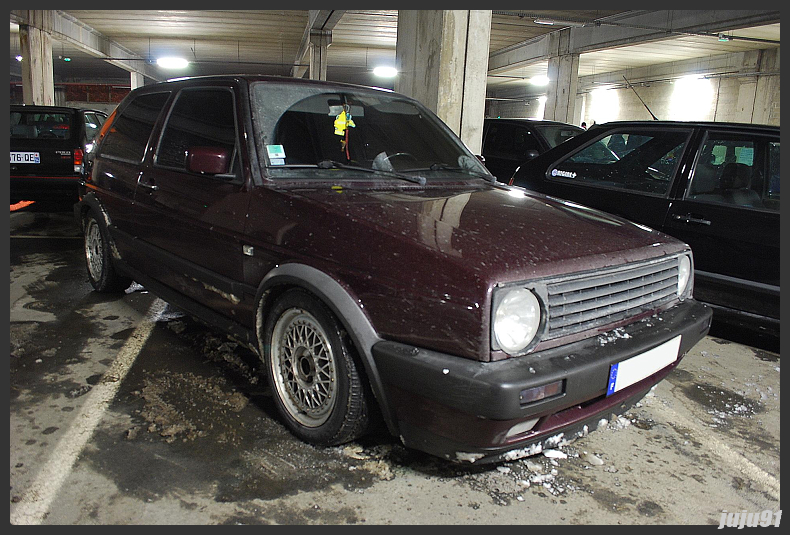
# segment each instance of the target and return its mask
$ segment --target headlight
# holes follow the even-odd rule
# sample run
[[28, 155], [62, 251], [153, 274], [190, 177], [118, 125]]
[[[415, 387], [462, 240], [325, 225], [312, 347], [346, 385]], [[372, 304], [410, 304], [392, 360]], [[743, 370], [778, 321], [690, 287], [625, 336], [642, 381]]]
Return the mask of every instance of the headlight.
[[692, 277], [692, 270], [691, 259], [689, 255], [683, 254], [678, 257], [679, 264], [678, 267], [678, 284], [677, 291], [678, 297], [683, 298], [688, 296], [687, 291], [689, 288]]
[[529, 345], [538, 331], [541, 321], [541, 313], [539, 301], [533, 292], [525, 288], [514, 288], [507, 290], [500, 290], [504, 293], [498, 294], [494, 304], [495, 308], [493, 312], [493, 330], [494, 339], [499, 348], [510, 354], [518, 353]]

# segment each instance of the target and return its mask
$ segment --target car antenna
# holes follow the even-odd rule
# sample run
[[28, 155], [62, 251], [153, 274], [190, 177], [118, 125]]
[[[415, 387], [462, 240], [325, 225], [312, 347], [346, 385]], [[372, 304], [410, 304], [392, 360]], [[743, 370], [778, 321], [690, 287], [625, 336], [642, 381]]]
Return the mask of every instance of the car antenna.
[[627, 84], [627, 87], [631, 88], [633, 90], [637, 97], [645, 107], [650, 114], [654, 120], [658, 121], [659, 120], [653, 113], [649, 108], [642, 98], [640, 97], [633, 86], [627, 79], [623, 74], [623, 77]]

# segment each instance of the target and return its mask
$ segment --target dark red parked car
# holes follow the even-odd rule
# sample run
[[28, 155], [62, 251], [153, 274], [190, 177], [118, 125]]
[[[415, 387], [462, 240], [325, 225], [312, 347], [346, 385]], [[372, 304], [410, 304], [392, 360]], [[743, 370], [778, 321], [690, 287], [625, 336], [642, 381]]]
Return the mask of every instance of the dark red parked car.
[[268, 77], [207, 77], [139, 87], [121, 103], [101, 133], [92, 175], [75, 210], [83, 225], [88, 276], [97, 291], [122, 291], [132, 280], [247, 344], [262, 357], [282, 421], [297, 436], [316, 445], [336, 445], [361, 436], [378, 414], [404, 445], [457, 461], [481, 462], [524, 457], [587, 432], [601, 416], [623, 411], [669, 373], [709, 328], [711, 311], [691, 298], [694, 264], [688, 247], [678, 240], [600, 212], [500, 184], [433, 113], [412, 99], [387, 91], [342, 84]]

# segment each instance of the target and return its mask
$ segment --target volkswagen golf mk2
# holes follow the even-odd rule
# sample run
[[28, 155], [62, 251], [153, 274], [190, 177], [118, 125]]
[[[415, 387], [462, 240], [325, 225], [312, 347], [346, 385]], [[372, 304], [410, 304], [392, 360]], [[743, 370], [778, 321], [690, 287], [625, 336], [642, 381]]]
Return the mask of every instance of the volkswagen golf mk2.
[[84, 229], [87, 271], [96, 291], [121, 291], [134, 280], [170, 302], [249, 345], [261, 358], [282, 422], [299, 438], [316, 445], [336, 445], [358, 438], [378, 419], [407, 446], [455, 461], [484, 462], [522, 458], [581, 435], [602, 416], [625, 410], [668, 374], [709, 328], [711, 310], [692, 299], [693, 261], [689, 247], [674, 238], [588, 208], [500, 184], [439, 119], [418, 102], [389, 91], [325, 82], [247, 76], [194, 78], [146, 86], [130, 93], [108, 120], [100, 135], [92, 174], [75, 209]]

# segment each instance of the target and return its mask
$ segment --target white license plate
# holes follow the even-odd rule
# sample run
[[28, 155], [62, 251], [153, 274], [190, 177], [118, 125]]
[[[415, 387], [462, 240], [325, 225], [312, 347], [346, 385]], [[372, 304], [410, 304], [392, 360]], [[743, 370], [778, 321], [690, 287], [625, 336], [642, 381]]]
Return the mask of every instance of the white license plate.
[[672, 363], [678, 358], [681, 336], [680, 335], [652, 349], [611, 366], [607, 391], [608, 396], [641, 380], [653, 374]]
[[16, 163], [31, 164], [40, 164], [40, 156], [39, 152], [10, 152], [10, 163], [12, 164]]

